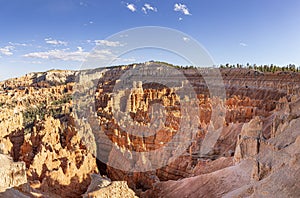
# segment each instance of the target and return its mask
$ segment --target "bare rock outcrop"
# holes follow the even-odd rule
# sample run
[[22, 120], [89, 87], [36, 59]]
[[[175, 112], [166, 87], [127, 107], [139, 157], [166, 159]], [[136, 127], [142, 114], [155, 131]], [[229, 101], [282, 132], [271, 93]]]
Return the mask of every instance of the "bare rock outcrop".
[[11, 158], [10, 157], [6, 155], [0, 154], [0, 197], [4, 195], [2, 193], [11, 188], [19, 186], [24, 184], [27, 183], [26, 170], [25, 163], [23, 162], [13, 162]]
[[235, 152], [234, 158], [236, 162], [240, 162], [243, 159], [252, 158], [256, 156], [259, 153], [260, 143], [262, 136], [262, 122], [259, 117], [256, 117], [248, 123], [244, 124], [241, 132], [238, 136], [237, 144]]
[[125, 197], [132, 198], [136, 198], [134, 191], [130, 189], [125, 181], [117, 181], [111, 182], [111, 180], [107, 178], [101, 177], [100, 175], [94, 174], [90, 176], [92, 177], [91, 183], [87, 191], [83, 196], [85, 198], [108, 198], [112, 197], [117, 198], [121, 198]]
[[64, 125], [58, 120], [54, 119], [51, 117], [47, 117], [44, 122], [37, 123], [33, 129], [33, 133], [26, 136], [23, 144], [21, 148], [21, 160], [26, 162], [28, 179], [31, 181], [36, 181], [35, 184], [41, 191], [50, 192], [54, 192], [57, 194], [67, 197], [71, 197], [78, 196], [85, 191], [90, 182], [90, 178], [89, 175], [97, 171], [96, 161], [92, 154], [88, 152], [84, 145], [82, 143], [74, 128], [70, 125]]

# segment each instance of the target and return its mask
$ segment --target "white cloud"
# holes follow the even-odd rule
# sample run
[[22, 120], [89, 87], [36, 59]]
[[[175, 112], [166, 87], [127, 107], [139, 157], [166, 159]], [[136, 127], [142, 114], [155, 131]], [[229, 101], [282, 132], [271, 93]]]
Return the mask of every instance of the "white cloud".
[[121, 42], [115, 41], [101, 40], [95, 40], [96, 45], [101, 46], [116, 47], [124, 46], [124, 44], [119, 43]]
[[78, 51], [83, 52], [84, 51], [82, 47], [79, 46], [77, 47]]
[[153, 10], [151, 11], [157, 12], [157, 8], [153, 7], [149, 4], [145, 3], [147, 4], [143, 4], [145, 5], [143, 6], [149, 10]]
[[181, 21], [184, 19], [181, 17], [180, 16], [178, 20]]
[[9, 42], [9, 45], [14, 46], [20, 46], [25, 47], [29, 45], [25, 43], [19, 43]]
[[190, 41], [190, 39], [186, 37], [183, 37], [183, 40], [186, 42]]
[[95, 50], [93, 51], [89, 54], [89, 58], [95, 58], [97, 60], [110, 60], [110, 61], [115, 59], [118, 57], [114, 54], [113, 53], [113, 52], [109, 50]]
[[46, 38], [45, 41], [47, 44], [56, 45], [62, 45], [67, 46], [68, 43], [64, 41], [61, 41], [50, 38]]
[[134, 4], [130, 4], [128, 2], [126, 7], [131, 11], [134, 12], [136, 11], [136, 8]]
[[55, 60], [72, 61], [77, 61], [81, 62], [86, 60], [87, 57], [92, 58], [94, 58], [104, 60], [111, 60], [117, 57], [109, 50], [95, 50], [91, 52], [88, 52], [84, 51], [82, 47], [77, 47], [77, 51], [70, 51], [70, 49], [64, 49], [60, 50], [56, 49], [43, 52], [34, 52], [23, 55], [23, 57], [30, 58], [35, 58], [51, 60]]
[[185, 4], [176, 3], [174, 6], [174, 11], [181, 12], [185, 15], [191, 15], [191, 12], [190, 14], [189, 10]]
[[146, 14], [147, 14], [147, 9], [144, 7], [142, 7], [142, 11]]
[[157, 12], [158, 11], [156, 7], [154, 7], [147, 3], [146, 2], [142, 8], [142, 10], [145, 14], [149, 13], [146, 11], [150, 11]]
[[56, 49], [48, 51], [42, 52], [34, 52], [23, 55], [24, 57], [29, 58], [36, 58], [53, 60], [57, 60], [72, 61], [84, 61], [85, 57], [89, 54], [88, 52], [84, 52], [82, 48], [78, 46], [77, 51], [69, 51], [69, 49], [64, 49], [60, 50]]
[[9, 56], [13, 55], [12, 49], [13, 50], [14, 50], [14, 46], [6, 46], [2, 48], [0, 48], [0, 54], [7, 56]]
[[245, 47], [249, 46], [245, 43], [241, 42], [240, 42], [240, 46]]
[[26, 63], [33, 64], [42, 64], [42, 62], [40, 61], [31, 61]]
[[83, 26], [93, 25], [94, 23], [94, 21], [90, 21], [87, 23], [83, 24]]

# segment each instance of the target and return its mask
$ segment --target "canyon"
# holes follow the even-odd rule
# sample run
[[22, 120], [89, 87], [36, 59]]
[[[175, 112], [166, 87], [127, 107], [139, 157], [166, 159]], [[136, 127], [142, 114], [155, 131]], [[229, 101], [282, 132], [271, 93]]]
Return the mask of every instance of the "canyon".
[[1, 168], [0, 197], [300, 197], [300, 72], [260, 72], [252, 69], [240, 68], [177, 68], [164, 63], [148, 62], [144, 63], [77, 71], [52, 70], [47, 72], [31, 73], [24, 76], [0, 82], [0, 152]]

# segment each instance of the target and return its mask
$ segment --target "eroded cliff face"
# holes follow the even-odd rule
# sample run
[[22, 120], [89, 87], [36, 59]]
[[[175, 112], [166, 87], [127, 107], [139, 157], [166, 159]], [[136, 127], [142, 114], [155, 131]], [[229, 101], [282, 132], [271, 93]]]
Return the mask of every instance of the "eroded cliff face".
[[[298, 100], [289, 102], [284, 98], [279, 104], [274, 112], [275, 116], [270, 116], [267, 120], [263, 120], [259, 117], [256, 117], [249, 122], [244, 124], [240, 133], [237, 137], [236, 148], [234, 155], [234, 160], [235, 164], [224, 168], [220, 168], [212, 172], [176, 181], [168, 181], [155, 183], [153, 188], [141, 194], [142, 197], [172, 197], [176, 196], [183, 197], [273, 197], [298, 197], [300, 194], [299, 187], [299, 167], [300, 163], [298, 155], [299, 155], [299, 113], [293, 114], [291, 110], [286, 109], [286, 107], [298, 108]], [[269, 139], [262, 136], [264, 122], [271, 122], [272, 126], [270, 131], [277, 131]], [[282, 125], [277, 125], [278, 121], [278, 115], [280, 115], [282, 123], [285, 127], [281, 127]], [[284, 106], [282, 101], [287, 101]], [[217, 163], [221, 158], [213, 162]]]
[[34, 182], [34, 186], [42, 191], [55, 193], [64, 197], [75, 197], [79, 196], [85, 192], [90, 182], [89, 174], [97, 172], [97, 169], [95, 157], [87, 150], [85, 145], [82, 142], [80, 137], [77, 133], [75, 128], [73, 128], [70, 122], [62, 123], [58, 120], [51, 117], [47, 117], [44, 122], [35, 125], [31, 134], [26, 136], [23, 144], [20, 150], [20, 159], [26, 163], [27, 169], [27, 175], [29, 180]]
[[2, 83], [1, 98], [1, 121], [0, 125], [1, 129], [0, 144], [2, 147], [2, 153], [8, 154], [12, 156], [14, 161], [25, 162], [26, 167], [27, 179], [30, 186], [28, 191], [32, 191], [32, 196], [46, 195], [51, 197], [55, 196], [72, 197], [78, 197], [85, 192], [90, 183], [90, 173], [98, 173], [95, 157], [86, 148], [75, 126], [72, 114], [72, 91], [74, 83], [68, 81], [74, 74], [74, 72], [66, 71], [50, 71], [52, 72], [37, 74], [31, 74], [19, 79], [13, 79]]
[[[195, 71], [182, 71], [194, 87], [197, 99], [197, 111], [190, 111], [189, 115], [197, 119], [197, 132], [194, 139], [183, 153], [175, 159], [169, 161], [167, 165], [156, 170], [143, 173], [133, 173], [107, 166], [105, 172], [114, 180], [125, 180], [129, 182], [129, 186], [139, 192], [153, 189], [153, 185], [163, 181], [176, 180], [215, 172], [240, 163], [245, 160], [253, 159], [258, 156], [267, 144], [265, 141], [271, 138], [275, 120], [278, 109], [283, 102], [288, 103], [291, 99], [291, 94], [299, 93], [299, 74], [293, 74], [296, 78], [283, 81], [282, 74], [260, 73], [243, 70], [222, 70], [227, 96], [226, 101], [218, 98], [210, 98], [208, 89], [205, 84], [205, 80]], [[177, 92], [182, 88], [180, 84], [171, 88], [160, 85], [133, 81], [129, 90], [123, 90], [120, 95], [116, 95], [114, 88], [118, 82], [117, 80], [126, 72], [126, 67], [123, 71], [109, 71], [100, 79], [97, 90], [96, 108], [105, 134], [120, 148], [143, 152], [162, 147], [172, 139], [181, 125], [180, 120], [182, 110]], [[134, 128], [126, 128], [129, 119], [138, 126], [146, 126], [150, 123], [153, 104], [160, 104], [165, 107], [166, 121], [158, 124], [161, 129], [153, 136], [143, 138], [130, 135], [127, 131], [133, 132]], [[254, 164], [256, 170], [250, 171], [252, 177], [258, 179], [272, 168], [261, 166], [255, 159], [250, 168]], [[219, 134], [216, 142], [207, 152], [201, 151], [205, 137], [215, 133]], [[118, 111], [122, 111], [122, 118], [126, 118], [125, 112], [131, 116], [127, 119], [118, 119], [114, 114], [114, 105], [118, 106]], [[108, 161], [116, 158], [116, 153], [111, 151]], [[161, 160], [168, 159], [173, 156], [161, 156]], [[213, 109], [217, 109], [217, 114], [212, 113]], [[164, 113], [158, 112], [158, 118]], [[127, 169], [134, 170], [133, 165]], [[184, 138], [178, 141], [185, 141]], [[275, 83], [271, 83], [274, 78]], [[287, 76], [292, 75], [288, 72]]]
[[[177, 196], [200, 197], [204, 196], [221, 197], [271, 196], [281, 192], [277, 189], [285, 189], [283, 196], [297, 197], [298, 193], [296, 183], [299, 177], [299, 148], [299, 95], [300, 75], [296, 73], [265, 73], [244, 69], [225, 69], [221, 71], [227, 98], [211, 97], [206, 81], [196, 69], [182, 69], [178, 71], [185, 77], [180, 79], [175, 71], [164, 75], [164, 65], [155, 65], [148, 78], [157, 83], [147, 81], [147, 73], [141, 64], [79, 72], [63, 71], [54, 71], [32, 74], [16, 79], [12, 79], [1, 83], [0, 98], [0, 137], [1, 153], [12, 156], [14, 162], [24, 162], [26, 167], [26, 175], [29, 187], [22, 190], [31, 196], [68, 197], [78, 197], [85, 193], [86, 197], [99, 196], [103, 193], [109, 197], [113, 191], [117, 196], [122, 191], [128, 192], [128, 196], [135, 196], [128, 186], [139, 196], [150, 197], [172, 197]], [[136, 157], [134, 153], [146, 153], [163, 148], [174, 140], [178, 142], [189, 142], [178, 156], [171, 152], [164, 155], [157, 155], [151, 162], [147, 155]], [[123, 78], [130, 70], [140, 67], [139, 73], [144, 77], [135, 79]], [[114, 181], [101, 186], [104, 180], [92, 175], [99, 172]], [[154, 160], [165, 162], [165, 166], [152, 169]], [[279, 178], [286, 176], [290, 182], [276, 183]], [[121, 169], [115, 166], [119, 159], [123, 159]], [[161, 80], [152, 78], [162, 72]], [[104, 138], [108, 139], [110, 144], [101, 144]], [[180, 136], [181, 131], [194, 131]], [[138, 171], [143, 167], [147, 172]], [[100, 186], [92, 190], [96, 186], [98, 181]], [[122, 183], [113, 183], [119, 181], [127, 181]], [[121, 86], [125, 83], [127, 89]], [[96, 180], [90, 185], [92, 179]]]

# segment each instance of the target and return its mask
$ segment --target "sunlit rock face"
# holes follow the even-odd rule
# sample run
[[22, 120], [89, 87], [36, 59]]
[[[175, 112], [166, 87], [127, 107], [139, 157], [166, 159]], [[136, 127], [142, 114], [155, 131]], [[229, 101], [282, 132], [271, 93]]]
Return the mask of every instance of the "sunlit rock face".
[[54, 192], [60, 195], [69, 196], [79, 196], [85, 191], [90, 182], [89, 174], [97, 172], [96, 162], [94, 156], [88, 152], [86, 148], [83, 144], [80, 137], [76, 132], [76, 129], [72, 128], [70, 124], [62, 125], [59, 120], [50, 117], [46, 117], [44, 122], [38, 123], [33, 127], [34, 132], [26, 137], [20, 151], [20, 160], [26, 162], [28, 179], [31, 181], [36, 181], [35, 186], [40, 185], [39, 190], [47, 192]]
[[10, 188], [19, 186], [23, 184], [27, 183], [26, 170], [26, 168], [24, 162], [13, 162], [11, 158], [10, 157], [6, 155], [0, 154], [0, 159], [1, 163], [0, 170], [0, 192], [4, 192], [6, 190]]
[[[1, 131], [0, 138], [0, 142], [2, 153], [11, 155], [15, 163], [21, 163], [25, 174], [25, 179], [27, 177], [29, 187], [23, 191], [36, 195], [48, 195], [52, 197], [58, 196], [69, 197], [78, 197], [85, 192], [90, 183], [90, 174], [98, 172], [94, 155], [87, 148], [79, 134], [82, 129], [79, 126], [77, 131], [72, 110], [72, 98], [75, 72], [69, 71], [48, 71], [50, 72], [29, 74], [23, 77], [16, 79], [12, 79], [1, 83], [1, 102], [2, 106], [0, 115], [1, 119], [0, 125]], [[19, 180], [15, 176], [12, 180]]]
[[[48, 72], [29, 74], [25, 76], [0, 83], [0, 150], [6, 160], [0, 160], [7, 165], [0, 167], [4, 179], [1, 183], [5, 192], [29, 196], [62, 197], [84, 197], [119, 196], [122, 192], [131, 197], [137, 196], [148, 197], [218, 197], [262, 197], [300, 197], [298, 184], [299, 172], [299, 96], [300, 75], [296, 73], [262, 73], [246, 69], [220, 69], [227, 98], [212, 97], [205, 80], [197, 69], [186, 69], [174, 68], [170, 71], [164, 69], [167, 65], [151, 63], [155, 70], [146, 70], [142, 64], [77, 72], [53, 70]], [[146, 153], [163, 148], [172, 141], [179, 142], [188, 142], [179, 154], [174, 151], [150, 158]], [[130, 71], [140, 67], [141, 78], [124, 78]], [[113, 166], [123, 160], [122, 169]], [[165, 165], [155, 168], [154, 160]], [[105, 137], [110, 144], [100, 144]], [[182, 132], [191, 132], [186, 135], [177, 136]], [[18, 174], [13, 178], [6, 177], [12, 174]], [[287, 178], [282, 182], [276, 182], [282, 178]], [[12, 187], [13, 192], [5, 190]], [[183, 76], [179, 78], [177, 71]], [[128, 88], [121, 87], [124, 83]], [[100, 176], [105, 174], [108, 178]]]

